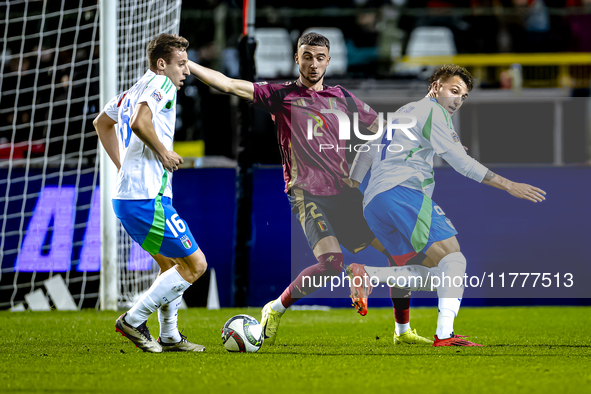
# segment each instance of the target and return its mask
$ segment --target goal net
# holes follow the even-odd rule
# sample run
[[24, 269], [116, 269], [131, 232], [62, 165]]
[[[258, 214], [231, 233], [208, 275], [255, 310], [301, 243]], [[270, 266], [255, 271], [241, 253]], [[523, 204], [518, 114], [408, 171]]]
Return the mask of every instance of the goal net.
[[[101, 200], [99, 180], [98, 140], [91, 121], [99, 114], [99, 30], [102, 24], [97, 0], [79, 0], [43, 1], [11, 0], [0, 2], [0, 92], [0, 262], [0, 309], [42, 308], [42, 304], [56, 303], [47, 280], [57, 275], [61, 276], [77, 307], [97, 307], [99, 300], [99, 274], [101, 267]], [[148, 68], [145, 52], [148, 41], [159, 33], [177, 34], [180, 20], [181, 0], [118, 0], [118, 43], [118, 59], [108, 59], [118, 64], [118, 91], [128, 89]], [[149, 287], [157, 273], [157, 266], [139, 246], [133, 243], [119, 225], [117, 245], [119, 304], [123, 306]]]

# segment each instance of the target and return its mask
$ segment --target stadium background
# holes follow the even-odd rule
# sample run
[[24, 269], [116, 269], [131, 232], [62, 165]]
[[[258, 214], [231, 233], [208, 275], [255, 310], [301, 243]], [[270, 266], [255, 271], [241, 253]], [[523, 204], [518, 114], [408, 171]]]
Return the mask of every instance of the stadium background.
[[[530, 205], [465, 179], [443, 163], [437, 171], [438, 183], [435, 198], [460, 231], [460, 242], [471, 267], [491, 267], [501, 260], [519, 272], [538, 272], [540, 267], [575, 267], [587, 260], [583, 248], [591, 233], [587, 225], [591, 215], [584, 199], [590, 191], [590, 128], [589, 93], [591, 69], [591, 11], [586, 1], [413, 1], [395, 0], [316, 1], [313, 7], [285, 0], [279, 8], [272, 1], [257, 1], [256, 28], [283, 28], [269, 42], [282, 44], [270, 52], [273, 58], [257, 53], [257, 80], [294, 80], [292, 56], [297, 38], [306, 28], [327, 27], [339, 29], [343, 39], [340, 47], [333, 41], [330, 54], [340, 53], [343, 72], [328, 73], [325, 84], [343, 85], [378, 111], [388, 112], [427, 93], [425, 78], [438, 63], [453, 61], [468, 67], [478, 79], [477, 87], [454, 121], [464, 144], [470, 148], [469, 153], [501, 175], [541, 187], [550, 194], [543, 204]], [[184, 155], [190, 168], [182, 169], [174, 176], [175, 206], [188, 223], [216, 272], [221, 306], [260, 306], [278, 295], [300, 269], [314, 260], [285, 198], [278, 149], [270, 115], [249, 109], [232, 97], [219, 94], [193, 79], [179, 93], [176, 149]], [[242, 3], [210, 0], [183, 4], [179, 33], [191, 42], [189, 58], [233, 77], [243, 77], [249, 70], [241, 67], [239, 43], [242, 32]], [[552, 298], [466, 299], [467, 305], [589, 304], [589, 298], [562, 298], [558, 295]], [[184, 295], [188, 306], [205, 306], [209, 282], [208, 274]], [[16, 115], [3, 110], [0, 138], [4, 138], [0, 152], [4, 161], [11, 150], [9, 126]], [[84, 227], [74, 230], [74, 246], [67, 261], [81, 262]], [[273, 69], [281, 48], [285, 49], [285, 36], [290, 40], [288, 71]], [[435, 38], [411, 41], [416, 28], [447, 28]], [[347, 306], [347, 299], [313, 298], [300, 303]], [[23, 71], [35, 64], [29, 59], [22, 62], [12, 60], [4, 64], [4, 70]], [[384, 260], [368, 251], [354, 257], [346, 254], [346, 262]], [[2, 270], [13, 268], [17, 260], [3, 254]], [[86, 138], [83, 149], [96, 149], [97, 138]], [[10, 90], [15, 78], [5, 77], [1, 90]], [[414, 305], [434, 304], [433, 300], [414, 299]], [[376, 299], [374, 305], [390, 305], [388, 299]], [[89, 105], [95, 115], [98, 110], [98, 99]], [[84, 112], [73, 104], [67, 108], [72, 112]], [[29, 184], [30, 192], [41, 188], [41, 184]], [[21, 88], [35, 83], [31, 80], [19, 82]], [[241, 121], [248, 117], [250, 127], [241, 127]], [[78, 203], [91, 204], [89, 195]], [[19, 114], [23, 123], [27, 122], [25, 111]], [[29, 101], [26, 91], [18, 100]], [[474, 291], [469, 297], [487, 296]], [[80, 147], [66, 147], [66, 154]], [[16, 248], [8, 240], [4, 248]], [[12, 277], [5, 272], [2, 283]], [[10, 291], [2, 291], [2, 301]], [[5, 96], [0, 105], [10, 102]], [[328, 68], [337, 67], [336, 59]], [[83, 76], [89, 70], [77, 70]], [[35, 130], [42, 138], [43, 129]], [[98, 76], [98, 66], [91, 73]]]

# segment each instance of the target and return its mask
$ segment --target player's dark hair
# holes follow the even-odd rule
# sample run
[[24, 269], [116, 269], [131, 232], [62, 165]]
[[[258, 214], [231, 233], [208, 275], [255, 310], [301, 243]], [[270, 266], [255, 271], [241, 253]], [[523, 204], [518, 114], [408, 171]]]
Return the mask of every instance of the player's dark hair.
[[330, 53], [330, 42], [326, 37], [314, 32], [310, 32], [301, 36], [298, 40], [298, 48], [303, 45], [326, 47]]
[[178, 36], [177, 37], [167, 34], [161, 34], [149, 42], [147, 48], [147, 54], [149, 61], [149, 68], [156, 68], [158, 59], [163, 58], [167, 64], [171, 61], [174, 51], [177, 50], [186, 51], [190, 43], [185, 38]]
[[440, 79], [444, 81], [451, 77], [458, 76], [464, 81], [467, 87], [468, 91], [472, 90], [474, 86], [474, 80], [472, 76], [469, 71], [465, 68], [454, 64], [446, 64], [435, 70], [429, 80], [429, 88], [430, 90], [434, 82]]

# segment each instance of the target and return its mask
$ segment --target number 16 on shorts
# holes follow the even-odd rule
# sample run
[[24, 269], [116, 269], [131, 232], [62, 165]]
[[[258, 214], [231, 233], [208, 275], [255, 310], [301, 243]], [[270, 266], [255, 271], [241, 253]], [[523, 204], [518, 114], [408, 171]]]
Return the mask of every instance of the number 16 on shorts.
[[169, 229], [173, 233], [174, 237], [178, 237], [180, 232], [181, 233], [185, 233], [186, 229], [186, 226], [183, 220], [178, 217], [180, 216], [176, 213], [171, 216], [171, 217], [166, 219], [166, 224]]
[[[183, 245], [185, 249], [189, 249], [193, 246], [193, 242], [190, 240], [193, 238], [190, 234], [184, 234], [187, 230], [187, 226], [184, 221], [184, 220], [180, 218], [178, 213], [176, 213], [170, 217], [166, 219], [166, 225], [174, 237], [179, 239]], [[179, 234], [181, 237], [179, 238]]]

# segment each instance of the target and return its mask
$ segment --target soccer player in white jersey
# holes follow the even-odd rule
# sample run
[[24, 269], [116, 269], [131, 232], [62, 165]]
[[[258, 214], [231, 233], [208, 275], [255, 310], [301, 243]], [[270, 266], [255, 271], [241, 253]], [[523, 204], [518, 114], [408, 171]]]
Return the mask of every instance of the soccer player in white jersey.
[[357, 309], [367, 311], [367, 298], [372, 288], [371, 277], [390, 285], [405, 284], [415, 290], [430, 290], [433, 283], [437, 289], [439, 300], [439, 313], [435, 338], [433, 346], [481, 346], [454, 334], [453, 323], [459, 311], [464, 288], [460, 285], [453, 286], [448, 279], [444, 286], [441, 281], [431, 281], [434, 277], [443, 278], [465, 277], [466, 260], [455, 237], [457, 233], [450, 220], [446, 218], [442, 209], [431, 200], [434, 186], [433, 156], [437, 154], [449, 163], [456, 171], [474, 180], [506, 191], [515, 197], [535, 202], [542, 202], [546, 193], [537, 187], [522, 183], [516, 183], [495, 174], [466, 153], [454, 128], [451, 117], [462, 105], [473, 87], [473, 78], [465, 68], [450, 64], [437, 69], [430, 78], [428, 95], [422, 100], [405, 105], [396, 112], [401, 117], [394, 122], [410, 124], [416, 119], [416, 124], [405, 130], [397, 129], [389, 141], [386, 130], [380, 140], [366, 142], [367, 148], [360, 149], [352, 168], [350, 178], [357, 187], [371, 167], [371, 176], [364, 194], [364, 215], [372, 231], [400, 265], [404, 264], [419, 253], [424, 252], [427, 257], [421, 266], [371, 267], [353, 263], [347, 267], [347, 273], [352, 277], [351, 296]]
[[[114, 211], [129, 235], [153, 256], [160, 268], [160, 274], [151, 287], [130, 310], [119, 317], [116, 322], [116, 330], [145, 352], [182, 351], [203, 352], [205, 347], [189, 342], [177, 329], [178, 310], [184, 291], [204, 273], [207, 267], [205, 256], [195, 241], [185, 221], [181, 219], [172, 205], [172, 174], [184, 160], [172, 150], [176, 116], [176, 96], [189, 72], [186, 50], [189, 44], [185, 38], [161, 34], [148, 43], [149, 69], [133, 87], [113, 98], [95, 120], [94, 125], [103, 146], [118, 170], [113, 202]], [[146, 325], [149, 315], [159, 309], [160, 336], [157, 341], [153, 339]]]

